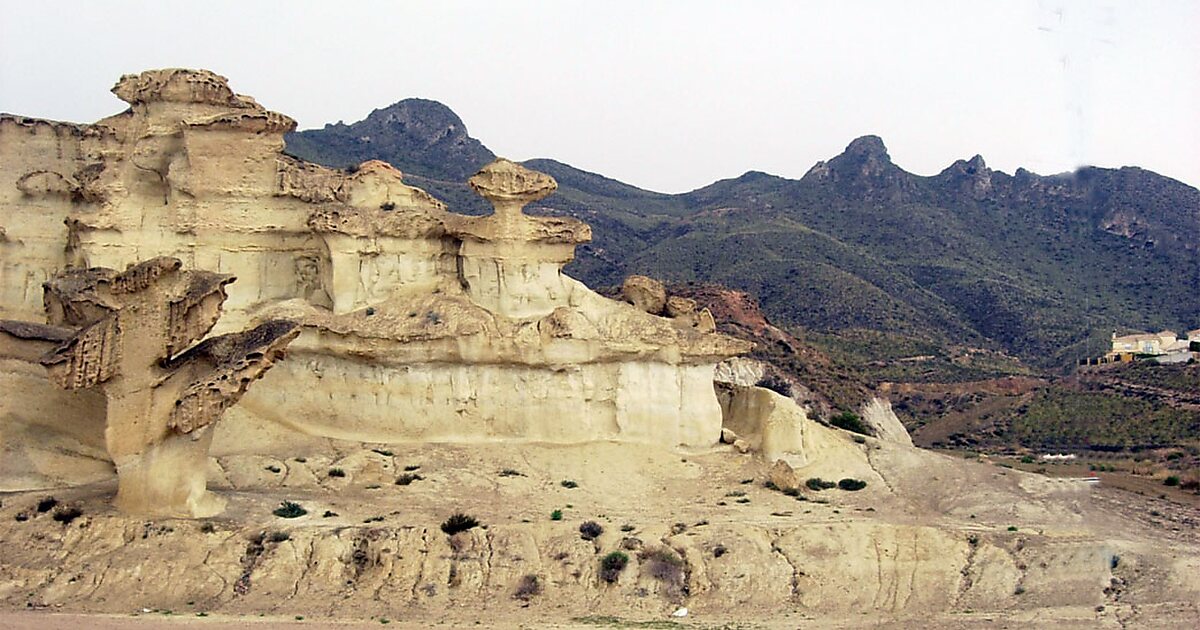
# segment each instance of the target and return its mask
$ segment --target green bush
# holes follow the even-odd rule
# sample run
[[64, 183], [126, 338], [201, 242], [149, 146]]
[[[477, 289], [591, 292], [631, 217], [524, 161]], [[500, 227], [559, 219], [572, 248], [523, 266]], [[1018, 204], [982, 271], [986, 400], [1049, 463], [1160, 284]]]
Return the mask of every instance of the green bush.
[[614, 551], [604, 556], [601, 560], [599, 576], [607, 583], [615, 583], [624, 569], [628, 566], [629, 559], [628, 555], [622, 552]]
[[805, 483], [806, 487], [814, 491], [819, 491], [835, 487], [837, 484], [831, 481], [827, 481], [820, 478], [808, 478]]
[[560, 509], [554, 509], [550, 515], [550, 519], [554, 521], [561, 521], [563, 518], [563, 511]]
[[273, 514], [278, 517], [285, 518], [297, 518], [306, 514], [307, 514], [307, 510], [297, 503], [289, 501], [283, 501], [280, 506], [273, 511]]
[[564, 480], [559, 483], [562, 487], [570, 489], [577, 488], [578, 486], [577, 482], [570, 480]]
[[453, 535], [460, 532], [469, 530], [480, 525], [477, 519], [463, 513], [455, 513], [440, 525], [443, 532], [449, 535]]
[[848, 478], [843, 478], [837, 484], [840, 489], [848, 491], [857, 491], [867, 487], [867, 482], [858, 479]]
[[1173, 487], [1180, 486], [1180, 477], [1172, 475], [1165, 478], [1162, 485]]
[[328, 474], [329, 477], [343, 478], [347, 475], [344, 470], [340, 468], [334, 468], [329, 469]]
[[856, 414], [846, 411], [830, 417], [830, 425], [846, 430], [864, 435], [873, 435], [868, 426], [862, 422], [861, 418]]

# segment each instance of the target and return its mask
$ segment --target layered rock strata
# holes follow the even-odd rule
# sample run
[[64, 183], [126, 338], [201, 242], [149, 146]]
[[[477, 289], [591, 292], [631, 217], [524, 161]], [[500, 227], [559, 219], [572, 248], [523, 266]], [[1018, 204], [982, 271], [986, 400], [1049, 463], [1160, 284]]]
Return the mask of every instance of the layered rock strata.
[[291, 347], [292, 359], [278, 366], [230, 412], [217, 444], [236, 444], [244, 427], [285, 427], [314, 435], [385, 442], [506, 440], [564, 442], [618, 440], [694, 446], [716, 443], [722, 417], [711, 383], [714, 364], [750, 346], [718, 334], [696, 312], [668, 319], [601, 297], [560, 271], [591, 230], [578, 220], [525, 215], [521, 208], [555, 191], [554, 179], [500, 159], [471, 179], [471, 186], [496, 207], [486, 218], [456, 215], [427, 193], [404, 183], [401, 172], [383, 162], [367, 162], [350, 172], [326, 169], [283, 154], [283, 136], [295, 123], [230, 90], [225, 79], [204, 70], [154, 70], [121, 78], [113, 91], [131, 106], [125, 112], [86, 126], [8, 116], [0, 117], [0, 287], [0, 317], [36, 321], [41, 310], [41, 285], [63, 268], [119, 267], [156, 256], [178, 257], [186, 268], [237, 274], [218, 333], [275, 317], [300, 321], [304, 331]]
[[286, 345], [300, 333], [296, 323], [272, 320], [245, 332], [227, 334], [200, 341], [219, 319], [226, 286], [235, 280], [232, 276], [201, 271], [181, 271], [179, 259], [160, 257], [132, 266], [123, 272], [102, 268], [68, 271], [45, 284], [45, 304], [50, 326], [40, 326], [8, 321], [0, 324], [2, 347], [23, 348], [6, 354], [25, 360], [46, 341], [62, 342], [37, 360], [49, 371], [51, 380], [65, 390], [101, 390], [105, 399], [105, 447], [116, 467], [118, 479], [117, 506], [127, 513], [181, 516], [208, 516], [222, 511], [223, 502], [206, 491], [206, 475], [213, 425], [281, 355]]

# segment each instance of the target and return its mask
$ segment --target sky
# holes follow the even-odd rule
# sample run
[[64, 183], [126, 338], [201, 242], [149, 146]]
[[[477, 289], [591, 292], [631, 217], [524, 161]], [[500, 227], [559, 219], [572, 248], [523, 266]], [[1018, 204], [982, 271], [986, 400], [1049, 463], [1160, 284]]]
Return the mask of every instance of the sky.
[[930, 176], [957, 160], [981, 153], [991, 167], [1011, 173], [1019, 166], [1046, 175], [1083, 166], [1139, 166], [1200, 186], [1200, 1], [1063, 0], [838, 2], [773, 1], [456, 1], [228, 2], [0, 0], [0, 112], [87, 123], [125, 108], [109, 91], [120, 75], [160, 67], [205, 67], [229, 78], [233, 89], [298, 120], [301, 129], [362, 119], [373, 110], [412, 96], [443, 101], [463, 119], [470, 133], [498, 154], [512, 159], [551, 158], [651, 190], [682, 193], [753, 169], [796, 179], [817, 162], [839, 154], [854, 137], [881, 135], [894, 162], [911, 172]]

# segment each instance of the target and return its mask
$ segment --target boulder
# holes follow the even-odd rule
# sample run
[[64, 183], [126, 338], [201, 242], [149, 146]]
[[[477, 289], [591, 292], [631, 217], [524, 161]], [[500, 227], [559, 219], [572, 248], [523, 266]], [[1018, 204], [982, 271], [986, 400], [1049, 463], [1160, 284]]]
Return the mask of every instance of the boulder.
[[781, 490], [799, 490], [802, 482], [799, 476], [792, 466], [785, 461], [781, 459], [775, 461], [768, 474], [769, 481], [774, 485]]
[[665, 308], [666, 315], [673, 318], [691, 314], [697, 311], [697, 302], [693, 299], [680, 296], [671, 296], [666, 299]]
[[656, 280], [645, 276], [635, 275], [627, 277], [622, 286], [622, 294], [623, 298], [641, 310], [651, 314], [661, 314], [667, 302], [666, 292], [664, 286]]

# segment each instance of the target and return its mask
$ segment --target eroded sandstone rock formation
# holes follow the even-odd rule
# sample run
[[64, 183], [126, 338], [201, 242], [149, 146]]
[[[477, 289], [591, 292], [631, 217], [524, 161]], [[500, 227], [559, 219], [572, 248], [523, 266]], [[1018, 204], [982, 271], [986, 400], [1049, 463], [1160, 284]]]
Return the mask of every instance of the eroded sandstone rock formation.
[[9, 357], [28, 360], [45, 342], [62, 342], [37, 360], [48, 369], [52, 380], [65, 390], [101, 390], [105, 398], [105, 445], [118, 471], [117, 507], [129, 513], [205, 517], [222, 511], [223, 502], [206, 491], [206, 475], [213, 425], [282, 354], [285, 346], [300, 333], [297, 323], [271, 320], [245, 332], [227, 334], [200, 341], [219, 319], [227, 285], [236, 280], [233, 276], [202, 271], [182, 271], [179, 259], [159, 256], [119, 272], [102, 267], [67, 271], [45, 284], [45, 305], [49, 326], [7, 321], [0, 323], [2, 346]]
[[172, 69], [124, 76], [112, 90], [130, 109], [87, 126], [8, 116], [0, 117], [0, 298], [0, 317], [34, 320], [41, 307], [41, 285], [63, 268], [118, 267], [156, 256], [179, 257], [186, 267], [237, 274], [218, 333], [276, 317], [300, 322], [304, 331], [289, 350], [292, 358], [277, 367], [230, 412], [217, 443], [236, 445], [242, 427], [281, 427], [314, 435], [381, 442], [502, 440], [572, 442], [610, 439], [676, 445], [710, 445], [720, 438], [721, 414], [712, 386], [713, 365], [750, 345], [715, 333], [710, 319], [677, 303], [675, 318], [660, 317], [598, 295], [561, 272], [577, 245], [591, 239], [588, 226], [574, 219], [525, 215], [522, 209], [554, 191], [554, 179], [500, 159], [472, 178], [470, 185], [496, 207], [489, 217], [456, 215], [427, 193], [404, 183], [401, 172], [383, 162], [366, 162], [350, 173], [302, 162], [283, 153], [283, 136], [295, 123], [230, 90], [224, 78], [206, 71]]

